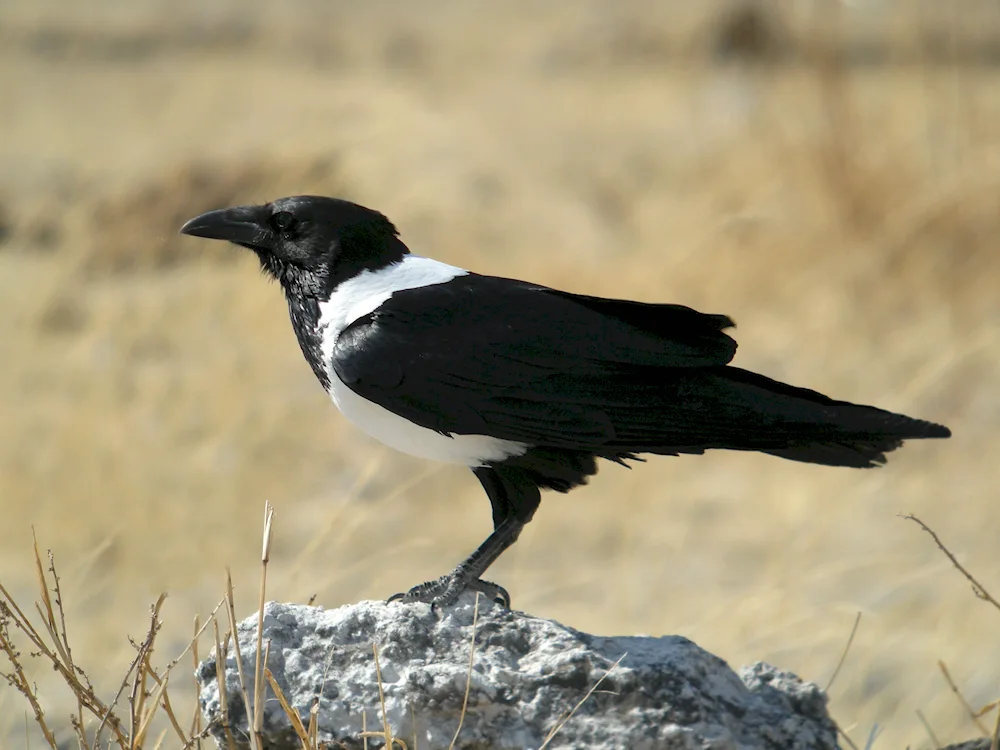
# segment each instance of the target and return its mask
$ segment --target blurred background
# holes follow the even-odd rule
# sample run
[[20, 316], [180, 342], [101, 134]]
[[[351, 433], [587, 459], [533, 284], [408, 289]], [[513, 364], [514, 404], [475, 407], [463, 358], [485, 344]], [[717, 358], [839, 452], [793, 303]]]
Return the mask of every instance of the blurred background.
[[[268, 598], [336, 605], [386, 596], [451, 569], [490, 529], [490, 507], [472, 473], [391, 453], [350, 426], [327, 400], [298, 351], [279, 290], [262, 279], [251, 254], [176, 234], [182, 221], [206, 210], [304, 192], [342, 196], [386, 212], [414, 251], [485, 273], [527, 278], [581, 293], [681, 303], [736, 319], [740, 366], [828, 394], [945, 423], [956, 433], [949, 442], [912, 442], [879, 471], [832, 469], [737, 453], [655, 459], [631, 472], [608, 463], [590, 485], [567, 496], [549, 494], [518, 544], [490, 571], [523, 610], [598, 634], [683, 634], [736, 666], [761, 659], [825, 685], [860, 611], [862, 623], [830, 697], [835, 718], [861, 746], [876, 723], [883, 733], [875, 748], [933, 747], [918, 710], [943, 743], [977, 734], [938, 670], [942, 659], [975, 708], [1000, 697], [1000, 614], [979, 600], [924, 533], [896, 515], [912, 511], [931, 525], [985, 584], [1000, 589], [996, 488], [1000, 481], [1000, 212], [1000, 6], [993, 0], [747, 2], [636, 0], [559, 2], [239, 0], [6, 0], [0, 7], [0, 504], [0, 581], [26, 604], [37, 597], [30, 530], [61, 565], [69, 628], [78, 660], [110, 694], [134, 655], [126, 635], [142, 636], [153, 599], [168, 590], [158, 659], [171, 659], [224, 593], [225, 566], [232, 566], [239, 618], [255, 611], [264, 502], [277, 509]], [[0, 688], [0, 736], [23, 737], [25, 703], [8, 687]], [[51, 716], [68, 715], [71, 706], [43, 668], [37, 678]]]

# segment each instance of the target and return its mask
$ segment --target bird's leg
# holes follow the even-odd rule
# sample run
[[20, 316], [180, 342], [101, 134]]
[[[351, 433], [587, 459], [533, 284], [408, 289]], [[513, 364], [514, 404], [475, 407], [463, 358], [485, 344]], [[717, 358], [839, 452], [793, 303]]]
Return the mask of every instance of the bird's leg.
[[510, 608], [510, 598], [506, 590], [496, 584], [482, 580], [480, 577], [499, 556], [516, 541], [524, 526], [524, 522], [512, 517], [503, 521], [485, 541], [464, 561], [457, 566], [454, 571], [438, 579], [415, 586], [407, 592], [394, 595], [387, 601], [418, 602], [430, 603], [435, 606], [446, 606], [453, 603], [464, 590], [479, 591], [506, 607]]

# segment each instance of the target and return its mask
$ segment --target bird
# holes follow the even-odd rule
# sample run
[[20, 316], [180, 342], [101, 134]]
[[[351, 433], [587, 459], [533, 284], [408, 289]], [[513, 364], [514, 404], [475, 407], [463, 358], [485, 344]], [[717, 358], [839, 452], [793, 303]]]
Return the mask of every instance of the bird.
[[299, 194], [263, 204], [228, 207], [201, 214], [182, 225], [182, 234], [234, 243], [255, 253], [263, 273], [281, 285], [299, 346], [314, 375], [347, 420], [389, 447], [420, 458], [470, 467], [491, 503], [493, 532], [450, 573], [390, 597], [389, 601], [425, 602], [437, 607], [453, 604], [465, 590], [479, 592], [510, 608], [509, 592], [481, 576], [516, 540], [539, 506], [542, 489], [565, 493], [588, 482], [601, 459], [627, 466], [649, 455], [699, 454], [716, 449], [759, 452], [789, 460], [829, 466], [868, 468], [885, 464], [886, 455], [910, 439], [951, 437], [947, 426], [872, 407], [838, 400], [731, 365], [737, 348], [730, 316], [701, 313], [689, 307], [582, 295], [516, 279], [483, 275], [411, 252], [385, 214], [343, 199]]

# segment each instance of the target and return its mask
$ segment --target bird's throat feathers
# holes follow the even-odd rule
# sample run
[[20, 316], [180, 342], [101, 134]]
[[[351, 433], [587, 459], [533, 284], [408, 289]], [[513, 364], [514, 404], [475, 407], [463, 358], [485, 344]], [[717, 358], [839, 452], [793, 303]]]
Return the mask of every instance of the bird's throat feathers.
[[324, 389], [329, 390], [330, 382], [327, 368], [323, 358], [322, 334], [319, 328], [319, 323], [321, 314], [319, 300], [313, 297], [296, 297], [286, 292], [286, 296], [291, 323], [302, 353], [314, 374]]

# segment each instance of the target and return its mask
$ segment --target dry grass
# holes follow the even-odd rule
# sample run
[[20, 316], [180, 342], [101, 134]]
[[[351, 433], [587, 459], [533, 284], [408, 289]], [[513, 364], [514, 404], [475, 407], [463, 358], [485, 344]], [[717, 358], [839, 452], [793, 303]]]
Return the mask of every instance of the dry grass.
[[[926, 519], [986, 582], [1000, 579], [995, 547], [1000, 355], [998, 73], [987, 53], [1000, 33], [1000, 10], [994, 2], [892, 5], [892, 10], [797, 11], [783, 23], [795, 52], [754, 63], [709, 64], [717, 4], [624, 3], [482, 7], [453, 2], [345, 10], [303, 2], [288, 11], [237, 12], [230, 4], [164, 4], [148, 0], [128, 6], [97, 2], [76, 14], [57, 2], [8, 2], [0, 13], [0, 80], [8, 113], [0, 142], [0, 308], [7, 326], [0, 342], [0, 577], [16, 599], [31, 596], [30, 525], [65, 559], [76, 650], [105, 666], [92, 674], [98, 692], [112, 691], [136, 654], [120, 634], [142, 630], [157, 592], [168, 589], [177, 618], [157, 636], [164, 653], [180, 652], [191, 636], [181, 621], [216, 604], [216, 572], [231, 564], [236, 595], [254, 586], [258, 506], [269, 499], [287, 519], [275, 536], [269, 588], [275, 598], [335, 604], [392, 593], [439, 574], [478, 543], [490, 525], [487, 505], [468, 473], [393, 455], [358, 435], [331, 408], [300, 359], [279, 295], [239, 253], [175, 238], [177, 219], [223, 203], [312, 190], [339, 194], [383, 208], [415, 249], [482, 271], [524, 277], [587, 293], [681, 302], [737, 319], [741, 365], [832, 394], [945, 422], [956, 431], [951, 442], [909, 445], [878, 472], [848, 472], [731, 454], [653, 461], [629, 473], [612, 466], [571, 497], [551, 496], [495, 573], [522, 608], [595, 633], [681, 633], [737, 664], [763, 658], [822, 683], [829, 677], [858, 610], [865, 615], [833, 694], [834, 714], [860, 738], [878, 723], [885, 747], [928, 744], [914, 712], [919, 709], [942, 740], [975, 731], [935, 666], [943, 661], [973, 707], [997, 698], [996, 626], [950, 578], [946, 562], [895, 517], [902, 510]], [[3, 727], [19, 732], [22, 705], [0, 695]], [[873, 38], [888, 52], [864, 65], [849, 54]], [[391, 558], [374, 538], [401, 540]], [[54, 675], [32, 675], [44, 692]]]
[[[197, 745], [206, 733], [185, 730], [173, 708], [168, 689], [171, 672], [197, 641], [203, 631], [199, 630], [181, 654], [162, 668], [153, 666], [152, 657], [162, 624], [160, 617], [166, 595], [161, 594], [150, 609], [150, 622], [141, 641], [129, 640], [136, 653], [110, 701], [105, 703], [83, 663], [74, 657], [69, 637], [62, 589], [53, 554], [49, 552], [45, 568], [36, 543], [34, 554], [40, 598], [34, 603], [38, 619], [28, 613], [4, 586], [0, 585], [0, 651], [7, 663], [0, 677], [21, 695], [31, 709], [36, 727], [44, 742], [54, 750], [66, 745], [58, 737], [60, 727], [54, 725], [53, 703], [32, 677], [33, 666], [42, 663], [59, 676], [75, 706], [69, 717], [69, 727], [77, 746], [85, 750], [104, 747], [139, 748], [148, 745], [163, 746], [166, 733], [172, 729], [177, 734], [171, 746], [187, 748]], [[22, 738], [27, 748], [34, 732], [26, 728]], [[154, 741], [152, 731], [157, 723], [166, 725]], [[199, 726], [196, 716], [191, 727]]]
[[[254, 701], [250, 701], [238, 637], [235, 598], [228, 570], [226, 595], [182, 652], [162, 669], [155, 667], [151, 659], [161, 626], [161, 609], [167, 595], [161, 594], [151, 608], [150, 622], [141, 643], [129, 639], [136, 653], [110, 703], [102, 701], [85, 667], [74, 659], [68, 632], [60, 579], [51, 550], [45, 568], [36, 541], [34, 553], [39, 598], [34, 605], [42, 622], [38, 623], [0, 583], [0, 651], [7, 663], [0, 676], [26, 700], [43, 741], [53, 750], [63, 747], [56, 734], [27, 660], [51, 667], [77, 704], [68, 718], [77, 746], [83, 750], [117, 747], [123, 750], [153, 747], [201, 748], [212, 726], [202, 729], [197, 688], [193, 697], [194, 711], [189, 730], [184, 728], [173, 708], [168, 685], [171, 673], [190, 650], [197, 666], [200, 638], [211, 622], [215, 639], [216, 666], [221, 706], [221, 723], [227, 745], [231, 750], [236, 744], [227, 710], [225, 667], [230, 643], [235, 651], [243, 705], [249, 711], [247, 721], [251, 749], [260, 750], [264, 747], [263, 710], [265, 681], [286, 713], [305, 750], [326, 750], [328, 744], [318, 742], [317, 715], [322, 686], [315, 699], [308, 730], [302, 723], [300, 715], [290, 705], [267, 666], [270, 642], [263, 644], [263, 625], [267, 572], [270, 553], [273, 509], [266, 505], [262, 548], [255, 665], [253, 675]], [[378, 682], [383, 720], [383, 732], [362, 732], [360, 736], [382, 738], [389, 749], [399, 746], [407, 750], [406, 743], [393, 736], [385, 708], [377, 644], [373, 643], [375, 678]], [[217, 612], [225, 605], [229, 628], [221, 637]], [[25, 728], [24, 742], [30, 748], [33, 730]], [[119, 704], [123, 695], [127, 695], [127, 709]], [[153, 741], [156, 725], [165, 725]], [[172, 743], [165, 740], [171, 729], [174, 734]], [[22, 642], [32, 650], [22, 653]], [[475, 617], [472, 638], [474, 648]], [[470, 655], [469, 680], [472, 667]]]
[[[7, 671], [0, 671], [0, 677], [19, 693], [31, 709], [38, 732], [52, 750], [60, 748], [33, 679], [29, 675], [19, 642], [26, 641], [30, 648], [28, 658], [51, 666], [77, 703], [68, 720], [80, 749], [101, 748], [105, 728], [111, 736], [105, 746], [133, 750], [146, 746], [157, 723], [165, 724], [152, 746], [162, 748], [171, 728], [180, 749], [200, 748], [213, 726], [201, 728], [197, 683], [190, 729], [183, 728], [175, 713], [168, 688], [171, 672], [190, 650], [198, 668], [199, 641], [209, 623], [195, 629], [194, 636], [182, 652], [160, 672], [150, 660], [162, 625], [160, 614], [166, 595], [161, 594], [151, 608], [151, 620], [142, 642], [129, 641], [137, 652], [109, 705], [101, 700], [86, 669], [74, 660], [67, 629], [63, 594], [52, 551], [48, 553], [49, 566], [44, 568], [36, 540], [34, 550], [39, 597], [34, 606], [41, 619], [40, 627], [0, 583], [0, 650], [7, 662]], [[225, 668], [230, 642], [237, 654], [236, 663], [251, 748], [264, 748], [263, 711], [266, 683], [284, 711], [304, 750], [324, 750], [330, 745], [319, 742], [317, 720], [325, 677], [312, 704], [308, 729], [298, 711], [291, 705], [268, 667], [270, 644], [263, 641], [264, 604], [272, 538], [273, 509], [265, 504], [253, 680], [254, 700], [250, 700], [239, 640], [231, 573], [227, 570], [226, 595], [208, 618], [213, 627], [222, 729], [228, 749], [237, 746], [227, 710]], [[997, 750], [1000, 742], [1000, 700], [974, 710], [942, 661], [938, 665], [954, 695], [982, 736], [991, 738], [990, 750]], [[394, 735], [386, 709], [377, 642], [371, 643], [383, 726], [382, 731], [368, 731], [363, 711], [361, 737], [366, 748], [370, 737], [383, 740], [385, 748], [409, 749], [407, 743]], [[926, 531], [954, 567], [970, 582], [974, 595], [1000, 611], [1000, 605], [977, 578], [962, 565], [933, 529], [914, 516], [905, 516]], [[627, 656], [623, 653], [574, 705], [555, 721], [540, 748], [547, 747], [571, 718]], [[471, 629], [469, 662], [461, 711], [449, 750], [456, 746], [466, 714], [474, 664], [479, 605], [477, 593]], [[829, 692], [848, 655], [860, 621], [859, 612], [846, 645], [825, 689]], [[920, 709], [915, 713], [936, 748], [942, 745]], [[218, 610], [225, 606], [230, 629], [220, 638]], [[992, 733], [980, 719], [996, 710], [997, 716]], [[410, 708], [414, 750], [418, 749], [417, 724]], [[838, 727], [842, 739], [854, 750], [858, 747], [847, 732]], [[879, 732], [874, 725], [864, 748], [870, 750]], [[118, 707], [124, 693], [128, 693], [128, 714]], [[26, 727], [24, 740], [29, 747], [31, 731]]]
[[[109, 705], [101, 700], [85, 668], [74, 660], [67, 630], [63, 595], [53, 553], [48, 551], [48, 566], [44, 568], [36, 539], [34, 553], [39, 598], [34, 606], [41, 619], [40, 626], [0, 583], [0, 651], [7, 663], [0, 677], [20, 694], [32, 711], [36, 729], [52, 750], [61, 749], [19, 644], [25, 640], [32, 650], [26, 656], [54, 669], [76, 701], [76, 710], [69, 716], [77, 746], [83, 750], [117, 747], [121, 750], [137, 750], [150, 744], [155, 748], [163, 748], [170, 729], [175, 733], [176, 748], [201, 748], [213, 726], [202, 728], [196, 680], [195, 707], [189, 729], [183, 728], [173, 708], [168, 687], [171, 672], [190, 651], [197, 670], [200, 639], [210, 623], [213, 629], [222, 727], [226, 746], [231, 750], [237, 745], [229, 717], [225, 671], [230, 643], [237, 655], [235, 660], [249, 734], [249, 746], [254, 750], [263, 750], [265, 739], [263, 731], [265, 682], [285, 713], [304, 750], [327, 750], [331, 745], [319, 741], [317, 719], [326, 676], [311, 705], [308, 729], [298, 711], [292, 707], [267, 665], [271, 643], [263, 641], [264, 606], [274, 510], [266, 504], [263, 534], [253, 680], [254, 700], [250, 700], [239, 640], [231, 573], [227, 570], [226, 593], [203, 627], [196, 626], [194, 636], [182, 652], [159, 671], [151, 661], [157, 636], [163, 625], [159, 615], [167, 595], [161, 594], [152, 606], [150, 623], [142, 642], [129, 641], [137, 652]], [[368, 731], [363, 711], [361, 737], [366, 748], [370, 738], [381, 739], [385, 748], [408, 750], [408, 743], [394, 735], [386, 710], [378, 644], [372, 643], [374, 675], [378, 688], [383, 731]], [[470, 651], [464, 694], [457, 727], [447, 750], [455, 748], [466, 717], [474, 663], [479, 606], [479, 593], [476, 594], [469, 647]], [[563, 716], [559, 717], [541, 745], [542, 750], [556, 738], [564, 725], [628, 655], [624, 653]], [[220, 637], [218, 610], [225, 607], [230, 630]], [[157, 724], [166, 724], [153, 743], [148, 743]], [[128, 693], [128, 713], [119, 707], [119, 700]], [[416, 721], [412, 721], [414, 750], [418, 750]], [[24, 739], [28, 748], [32, 732], [26, 725]], [[105, 729], [111, 737], [104, 740]]]

